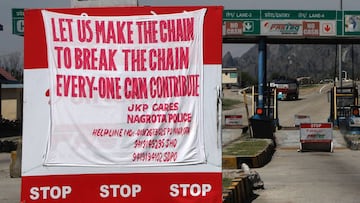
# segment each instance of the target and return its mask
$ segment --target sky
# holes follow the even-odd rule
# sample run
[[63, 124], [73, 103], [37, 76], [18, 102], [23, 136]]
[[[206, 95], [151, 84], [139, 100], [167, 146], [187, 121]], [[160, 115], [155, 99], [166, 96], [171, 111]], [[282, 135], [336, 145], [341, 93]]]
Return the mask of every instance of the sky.
[[[236, 10], [251, 9], [256, 10], [263, 9], [282, 10], [280, 9], [293, 10], [340, 10], [341, 6], [345, 10], [360, 10], [360, 0], [138, 0], [138, 4], [141, 6], [145, 5], [154, 6], [178, 6], [182, 5], [186, 6], [193, 5], [223, 5], [225, 10]], [[4, 30], [0, 32], [0, 56], [8, 55], [14, 52], [23, 52], [23, 37], [12, 34], [12, 8], [66, 8], [71, 7], [71, 0], [0, 0], [0, 24], [4, 25]], [[233, 56], [240, 56], [255, 44], [223, 44], [223, 55], [229, 50]]]
[[64, 7], [70, 7], [70, 0], [0, 0], [0, 22], [3, 26], [3, 31], [0, 31], [0, 56], [6, 55], [10, 54], [14, 52], [23, 52], [23, 36], [12, 35], [12, 8], [29, 8]]

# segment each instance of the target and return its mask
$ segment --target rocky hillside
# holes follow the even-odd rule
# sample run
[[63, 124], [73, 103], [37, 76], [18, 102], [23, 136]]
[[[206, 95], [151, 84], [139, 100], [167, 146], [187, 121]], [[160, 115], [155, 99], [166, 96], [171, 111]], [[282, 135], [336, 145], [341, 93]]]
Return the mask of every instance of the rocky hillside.
[[[292, 78], [305, 77], [311, 77], [312, 82], [318, 82], [323, 79], [338, 77], [338, 62], [337, 45], [298, 44], [283, 44], [279, 45], [273, 44], [269, 44], [267, 48], [267, 80], [280, 76], [283, 76]], [[258, 58], [258, 47], [256, 45], [247, 52], [241, 56], [233, 56], [234, 53], [227, 52], [223, 57], [223, 67], [237, 67], [240, 73], [245, 74], [255, 79], [257, 78]], [[342, 45], [342, 70], [347, 71], [350, 78], [356, 78], [360, 78], [360, 56], [360, 45]], [[355, 77], [353, 75], [354, 72]]]

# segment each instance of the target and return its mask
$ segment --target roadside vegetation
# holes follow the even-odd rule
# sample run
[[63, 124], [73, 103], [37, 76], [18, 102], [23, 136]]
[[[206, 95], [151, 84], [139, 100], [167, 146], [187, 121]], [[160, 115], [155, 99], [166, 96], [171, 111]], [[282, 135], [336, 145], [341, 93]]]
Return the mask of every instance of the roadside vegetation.
[[223, 149], [223, 155], [245, 156], [255, 156], [260, 152], [264, 150], [268, 146], [268, 142], [266, 140], [258, 139], [251, 139], [247, 140], [242, 140], [238, 142], [235, 142], [230, 145], [229, 145]]
[[223, 99], [222, 102], [222, 109], [224, 110], [228, 110], [232, 109], [237, 105], [241, 103], [239, 100], [231, 99]]
[[226, 177], [222, 179], [222, 182], [223, 188], [227, 188], [227, 187], [231, 186], [232, 180], [233, 179], [229, 178]]

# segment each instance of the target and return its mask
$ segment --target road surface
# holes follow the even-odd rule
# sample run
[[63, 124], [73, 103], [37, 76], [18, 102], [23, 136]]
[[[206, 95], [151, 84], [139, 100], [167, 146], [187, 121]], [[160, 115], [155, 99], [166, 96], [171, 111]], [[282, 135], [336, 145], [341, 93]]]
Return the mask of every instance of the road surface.
[[[305, 115], [309, 116], [312, 122], [327, 122], [330, 115], [330, 96], [329, 92], [333, 87], [332, 82], [328, 84], [320, 85], [319, 84], [309, 87], [304, 87], [300, 88], [299, 100], [285, 101], [278, 101], [278, 115], [280, 126], [287, 127], [294, 127], [295, 123], [295, 115]], [[235, 89], [224, 89], [224, 98], [238, 100], [242, 103], [232, 110], [224, 111], [224, 115], [229, 114], [241, 114], [245, 118], [246, 118], [246, 112], [244, 100], [244, 96], [241, 94], [241, 90]], [[249, 109], [252, 109], [251, 102], [251, 94], [247, 94], [247, 101]], [[244, 119], [244, 124], [247, 124], [247, 119]]]
[[10, 162], [11, 158], [10, 157], [10, 153], [0, 153], [0, 202], [3, 203], [19, 203], [20, 201], [20, 192], [21, 178], [10, 178], [9, 167]]
[[[353, 151], [348, 149], [341, 133], [337, 130], [333, 131], [335, 149], [333, 153], [329, 152], [298, 152], [299, 146], [299, 130], [289, 130], [283, 128], [275, 132], [277, 143], [277, 149], [270, 163], [261, 168], [254, 169], [259, 173], [261, 178], [264, 182], [265, 190], [255, 190], [255, 199], [251, 202], [258, 203], [320, 203], [324, 202], [331, 203], [356, 203], [360, 202], [359, 190], [360, 186], [360, 151]], [[294, 115], [297, 114], [310, 116], [311, 122], [326, 122], [330, 114], [330, 104], [327, 93], [332, 87], [328, 85], [302, 89], [300, 93], [300, 99], [296, 101], [279, 101], [279, 117], [280, 125], [284, 127], [290, 126], [294, 126]], [[229, 111], [224, 112], [225, 114], [240, 113], [245, 114], [245, 108], [239, 104], [239, 108]], [[226, 92], [225, 95], [234, 94], [234, 91]], [[241, 99], [241, 96], [231, 95], [235, 98]]]
[[310, 152], [302, 153], [295, 150], [281, 149], [276, 151], [271, 162], [262, 168], [256, 169], [264, 183], [266, 189], [254, 191], [257, 196], [253, 201], [255, 203], [344, 203], [356, 203], [360, 202], [359, 192], [360, 184], [360, 151], [352, 151], [348, 149], [335, 149], [334, 153], [324, 152]]

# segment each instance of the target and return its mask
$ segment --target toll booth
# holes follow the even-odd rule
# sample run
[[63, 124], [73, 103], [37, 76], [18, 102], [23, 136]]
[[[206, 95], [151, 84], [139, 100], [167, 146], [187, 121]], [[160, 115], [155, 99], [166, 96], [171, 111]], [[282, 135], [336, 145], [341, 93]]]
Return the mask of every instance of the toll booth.
[[352, 107], [354, 106], [358, 106], [358, 89], [355, 85], [351, 87], [334, 87], [331, 92], [331, 97], [330, 114], [329, 121], [333, 123], [335, 127], [340, 127], [340, 125], [344, 123], [352, 114]]
[[264, 138], [273, 140], [275, 147], [276, 143], [274, 134], [277, 126], [280, 130], [278, 115], [278, 108], [276, 88], [268, 86], [264, 87], [263, 100], [263, 108], [258, 108], [258, 100], [259, 95], [256, 87], [252, 87], [252, 108], [250, 121], [251, 127], [252, 137], [257, 138]]
[[272, 120], [275, 128], [277, 127], [280, 128], [278, 114], [278, 106], [277, 91], [275, 87], [266, 86], [264, 90], [264, 96], [263, 94], [264, 100], [264, 106], [262, 110], [257, 109], [258, 98], [258, 94], [257, 89], [254, 85], [252, 88], [252, 115], [259, 114], [259, 113]]

